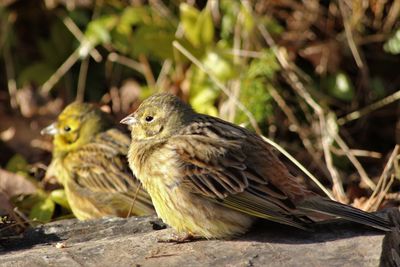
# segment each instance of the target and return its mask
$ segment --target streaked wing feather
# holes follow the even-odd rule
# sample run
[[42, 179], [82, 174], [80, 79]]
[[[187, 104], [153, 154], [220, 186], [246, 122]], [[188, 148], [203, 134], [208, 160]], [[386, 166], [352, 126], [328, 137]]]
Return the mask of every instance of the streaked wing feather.
[[115, 129], [112, 129], [100, 134], [96, 137], [95, 141], [82, 147], [79, 150], [68, 153], [68, 159], [64, 162], [69, 162], [69, 166], [71, 177], [82, 190], [87, 190], [93, 193], [102, 193], [123, 195], [132, 199], [136, 198], [138, 202], [151, 206], [151, 199], [141, 186], [139, 181], [133, 175], [129, 169], [125, 153], [123, 152], [127, 151], [126, 146], [129, 146], [129, 138]]
[[[298, 218], [294, 216], [295, 212], [293, 204], [284, 193], [270, 183], [266, 178], [261, 176], [254, 170], [248, 168], [246, 155], [242, 146], [247, 136], [242, 134], [241, 130], [216, 119], [210, 123], [202, 122], [189, 126], [179, 136], [175, 137], [180, 142], [172, 140], [173, 148], [179, 157], [185, 177], [184, 184], [194, 193], [210, 198], [217, 203], [249, 214], [258, 217], [275, 221], [304, 229], [304, 216], [300, 212]], [[229, 133], [222, 132], [221, 128]]]
[[270, 146], [257, 136], [245, 133], [243, 129], [218, 119], [202, 115], [203, 116], [183, 130], [174, 143], [176, 152], [180, 158], [186, 178], [184, 183], [195, 193], [203, 195], [222, 205], [259, 217], [304, 229], [305, 224], [312, 221], [307, 215], [311, 211], [340, 217], [383, 230], [389, 230], [389, 222], [373, 214], [367, 213], [349, 206], [325, 199], [308, 190], [292, 176], [284, 165], [273, 152]]

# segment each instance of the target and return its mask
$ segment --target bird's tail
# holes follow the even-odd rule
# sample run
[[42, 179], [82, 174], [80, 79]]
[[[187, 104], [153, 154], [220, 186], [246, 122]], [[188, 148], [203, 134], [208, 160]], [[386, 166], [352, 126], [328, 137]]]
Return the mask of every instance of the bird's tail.
[[348, 205], [317, 196], [303, 200], [297, 207], [297, 208], [305, 212], [313, 212], [325, 214], [338, 217], [361, 224], [370, 226], [377, 229], [385, 231], [390, 231], [393, 226], [388, 219], [373, 213], [369, 213], [353, 207]]

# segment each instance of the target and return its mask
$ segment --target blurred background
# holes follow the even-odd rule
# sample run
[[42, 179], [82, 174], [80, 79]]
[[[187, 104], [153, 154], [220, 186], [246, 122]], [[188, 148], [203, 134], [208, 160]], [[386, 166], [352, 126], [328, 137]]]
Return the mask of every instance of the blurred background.
[[[398, 206], [400, 199], [397, 171], [397, 143], [399, 139], [398, 102], [400, 95], [400, 1], [379, 0], [331, 1], [325, 0], [239, 1], [223, 0], [219, 1], [105, 0], [46, 0], [40, 1], [0, 0], [0, 235], [9, 228], [20, 229], [27, 225], [71, 217], [62, 189], [56, 184], [43, 182], [43, 177], [51, 157], [52, 139], [40, 136], [40, 130], [52, 122], [66, 105], [76, 100], [98, 103], [118, 121], [137, 107], [143, 99], [156, 92], [167, 91], [177, 95], [189, 103], [199, 112], [217, 116], [248, 128], [277, 142], [305, 166], [340, 201], [371, 211], [385, 207]], [[307, 177], [303, 181], [318, 190]]]

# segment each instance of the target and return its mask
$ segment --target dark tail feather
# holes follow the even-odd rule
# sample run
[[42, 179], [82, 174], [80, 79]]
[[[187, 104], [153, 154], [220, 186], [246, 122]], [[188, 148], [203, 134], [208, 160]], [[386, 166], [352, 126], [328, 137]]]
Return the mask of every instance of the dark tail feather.
[[371, 227], [385, 231], [390, 231], [392, 226], [388, 219], [379, 216], [375, 214], [366, 212], [350, 206], [324, 198], [320, 197], [310, 197], [312, 198], [306, 199], [299, 204], [297, 208], [304, 211], [311, 211], [338, 217], [365, 225], [371, 226]]

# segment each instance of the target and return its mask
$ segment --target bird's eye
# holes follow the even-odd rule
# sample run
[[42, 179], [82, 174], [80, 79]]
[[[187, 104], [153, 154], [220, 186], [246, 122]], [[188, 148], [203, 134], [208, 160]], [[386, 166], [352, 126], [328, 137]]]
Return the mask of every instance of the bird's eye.
[[151, 116], [146, 116], [145, 118], [146, 122], [151, 122], [153, 119], [153, 117]]
[[72, 129], [68, 126], [65, 126], [64, 129], [64, 131], [68, 132]]

